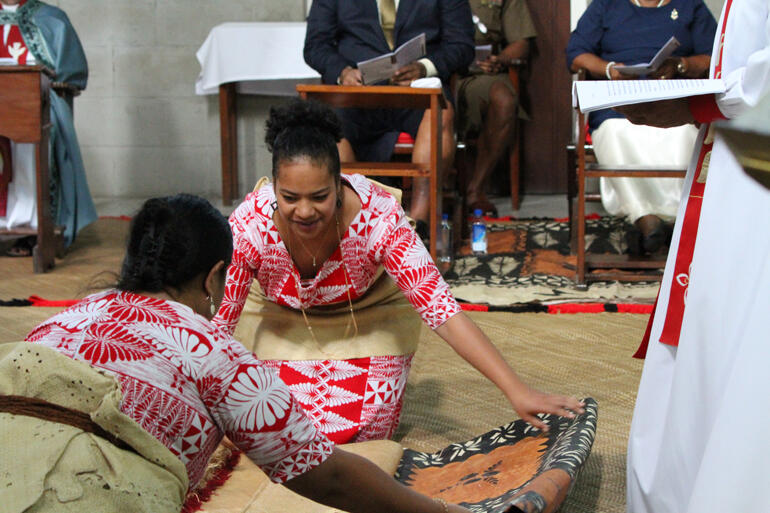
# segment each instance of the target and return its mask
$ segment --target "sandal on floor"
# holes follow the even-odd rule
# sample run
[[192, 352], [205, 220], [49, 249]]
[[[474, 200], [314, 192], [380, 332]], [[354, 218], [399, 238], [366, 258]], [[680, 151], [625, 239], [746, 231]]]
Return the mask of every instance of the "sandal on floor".
[[471, 214], [477, 209], [481, 210], [484, 216], [492, 218], [498, 218], [498, 212], [494, 204], [488, 200], [478, 200], [468, 205], [468, 210]]
[[32, 256], [34, 246], [36, 245], [36, 236], [28, 236], [17, 239], [11, 247], [5, 251], [5, 256], [12, 257], [28, 257]]

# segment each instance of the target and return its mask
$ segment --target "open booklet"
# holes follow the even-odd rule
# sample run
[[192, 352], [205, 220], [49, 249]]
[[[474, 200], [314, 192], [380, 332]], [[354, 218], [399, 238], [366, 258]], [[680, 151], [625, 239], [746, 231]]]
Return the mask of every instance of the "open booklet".
[[587, 80], [574, 82], [572, 91], [573, 107], [579, 106], [580, 110], [584, 113], [617, 106], [680, 98], [708, 94], [721, 93], [725, 91], [725, 83], [720, 79], [679, 79], [675, 80]]
[[476, 72], [481, 70], [477, 63], [485, 61], [490, 57], [492, 53], [492, 44], [487, 44], [485, 45], [475, 45], [475, 54], [473, 63], [468, 67], [469, 71]]
[[620, 65], [614, 66], [615, 69], [623, 74], [636, 76], [647, 75], [659, 69], [665, 60], [680, 46], [680, 43], [673, 35], [661, 49], [660, 49], [649, 63], [643, 63], [631, 65]]
[[421, 34], [400, 45], [397, 49], [390, 53], [377, 57], [363, 61], [357, 63], [357, 68], [361, 71], [363, 83], [367, 85], [389, 79], [400, 68], [425, 56], [426, 54], [426, 42], [425, 33]]

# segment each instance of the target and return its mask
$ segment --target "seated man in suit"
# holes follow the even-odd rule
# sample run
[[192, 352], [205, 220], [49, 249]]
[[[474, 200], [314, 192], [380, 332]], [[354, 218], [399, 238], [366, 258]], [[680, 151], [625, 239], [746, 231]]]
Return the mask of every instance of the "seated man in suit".
[[[362, 85], [362, 76], [355, 63], [385, 54], [421, 33], [425, 33], [427, 54], [425, 58], [411, 63], [398, 70], [390, 80], [394, 85], [409, 86], [412, 81], [423, 77], [438, 76], [443, 82], [446, 96], [450, 75], [470, 65], [474, 54], [471, 14], [467, 0], [314, 0], [309, 14], [304, 51], [305, 61], [322, 75], [323, 82], [329, 84]], [[389, 161], [399, 132], [407, 132], [415, 138], [413, 162], [429, 162], [430, 138], [429, 113], [413, 110], [345, 109], [337, 111], [343, 125], [344, 138], [339, 145], [341, 161]], [[426, 222], [429, 216], [429, 183], [427, 179], [415, 179], [410, 214], [417, 222], [418, 233], [425, 238], [428, 234]], [[454, 152], [453, 109], [450, 104], [442, 116], [443, 169], [452, 161]]]
[[486, 215], [497, 216], [497, 212], [493, 204], [486, 198], [485, 189], [492, 171], [512, 139], [515, 126], [514, 117], [520, 112], [517, 108], [519, 99], [507, 72], [510, 63], [527, 56], [529, 49], [529, 39], [537, 35], [525, 0], [470, 0], [476, 28], [475, 39], [476, 45], [492, 45], [492, 52], [487, 59], [479, 62], [466, 74], [459, 78], [456, 84], [458, 133], [463, 140], [469, 137], [478, 137], [477, 152], [474, 169], [466, 191], [466, 199], [470, 210], [481, 209]]

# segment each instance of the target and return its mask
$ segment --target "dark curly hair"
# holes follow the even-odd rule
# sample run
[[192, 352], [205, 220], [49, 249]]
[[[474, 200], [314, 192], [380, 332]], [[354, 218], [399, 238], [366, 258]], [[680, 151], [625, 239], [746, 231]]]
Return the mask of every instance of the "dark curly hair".
[[116, 287], [121, 290], [136, 292], [158, 292], [168, 287], [178, 289], [197, 276], [208, 271], [220, 260], [228, 266], [232, 257], [233, 247], [231, 231], [226, 218], [205, 199], [190, 194], [179, 194], [172, 196], [148, 199], [132, 221], [126, 252]]
[[274, 183], [277, 178], [278, 165], [283, 161], [289, 161], [304, 157], [310, 159], [314, 164], [326, 167], [334, 178], [338, 179], [340, 175], [340, 163], [338, 150], [336, 144], [342, 137], [341, 124], [334, 112], [326, 105], [313, 101], [295, 99], [280, 107], [272, 107], [266, 125], [265, 143], [272, 154], [272, 173]]

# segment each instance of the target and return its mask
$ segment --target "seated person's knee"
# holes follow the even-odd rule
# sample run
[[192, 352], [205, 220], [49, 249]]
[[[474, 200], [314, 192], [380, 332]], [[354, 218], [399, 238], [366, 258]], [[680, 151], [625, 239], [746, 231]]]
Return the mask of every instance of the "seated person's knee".
[[499, 113], [504, 117], [512, 117], [515, 113], [517, 105], [517, 99], [516, 95], [512, 93], [510, 89], [500, 82], [496, 82], [490, 89], [490, 95], [489, 108]]

